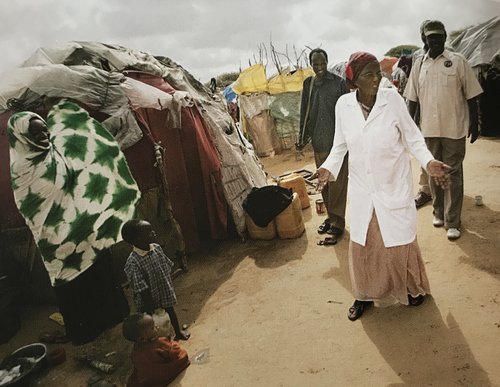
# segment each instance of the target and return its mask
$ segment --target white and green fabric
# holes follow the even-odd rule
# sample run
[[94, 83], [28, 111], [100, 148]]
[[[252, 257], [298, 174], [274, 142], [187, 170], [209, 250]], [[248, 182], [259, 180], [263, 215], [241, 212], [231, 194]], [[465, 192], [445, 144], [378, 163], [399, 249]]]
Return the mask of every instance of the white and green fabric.
[[90, 117], [86, 111], [70, 101], [63, 100], [49, 111], [46, 123], [50, 133], [50, 142], [48, 146], [36, 145], [28, 130], [30, 120], [40, 116], [30, 112], [15, 113], [10, 119], [7, 127], [10, 149], [11, 180], [16, 204], [31, 230], [40, 251], [53, 286], [58, 286], [72, 280], [92, 265], [98, 252], [118, 241], [122, 224], [133, 217], [140, 192], [131, 174], [124, 156], [112, 135], [97, 121]]

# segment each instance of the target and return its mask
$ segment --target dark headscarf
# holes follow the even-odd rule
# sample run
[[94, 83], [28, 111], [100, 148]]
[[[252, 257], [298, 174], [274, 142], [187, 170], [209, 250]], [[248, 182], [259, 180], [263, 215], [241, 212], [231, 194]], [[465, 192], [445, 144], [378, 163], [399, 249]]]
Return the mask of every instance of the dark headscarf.
[[377, 58], [373, 55], [369, 53], [365, 52], [354, 52], [350, 57], [346, 67], [346, 79], [353, 84], [356, 80], [361, 72], [367, 64], [374, 62], [378, 62]]

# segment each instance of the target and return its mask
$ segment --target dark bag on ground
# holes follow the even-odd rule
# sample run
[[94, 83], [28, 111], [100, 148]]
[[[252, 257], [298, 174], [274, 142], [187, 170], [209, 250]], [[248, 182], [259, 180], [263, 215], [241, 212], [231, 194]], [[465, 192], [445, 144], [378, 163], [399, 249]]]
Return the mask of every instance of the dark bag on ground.
[[243, 202], [243, 207], [254, 223], [260, 227], [265, 227], [280, 213], [289, 206], [293, 198], [293, 190], [274, 185], [270, 185], [259, 188], [254, 187]]

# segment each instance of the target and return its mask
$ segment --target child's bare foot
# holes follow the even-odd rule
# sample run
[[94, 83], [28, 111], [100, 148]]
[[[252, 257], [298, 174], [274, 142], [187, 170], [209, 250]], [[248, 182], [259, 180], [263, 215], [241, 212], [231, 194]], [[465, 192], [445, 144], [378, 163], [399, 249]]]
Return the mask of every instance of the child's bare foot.
[[188, 331], [181, 330], [174, 338], [175, 341], [181, 340], [185, 340], [186, 342], [190, 337], [190, 333], [186, 332]]

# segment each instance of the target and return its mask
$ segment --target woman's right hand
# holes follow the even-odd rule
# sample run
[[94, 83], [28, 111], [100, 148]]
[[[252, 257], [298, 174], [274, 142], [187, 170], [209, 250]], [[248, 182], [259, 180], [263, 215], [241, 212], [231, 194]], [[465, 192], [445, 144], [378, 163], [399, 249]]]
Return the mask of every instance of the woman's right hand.
[[331, 174], [327, 169], [323, 168], [319, 168], [312, 176], [312, 179], [317, 178], [318, 178], [318, 183], [316, 187], [316, 192], [321, 192], [329, 181]]

